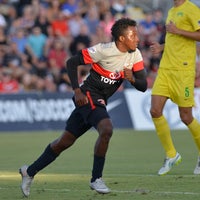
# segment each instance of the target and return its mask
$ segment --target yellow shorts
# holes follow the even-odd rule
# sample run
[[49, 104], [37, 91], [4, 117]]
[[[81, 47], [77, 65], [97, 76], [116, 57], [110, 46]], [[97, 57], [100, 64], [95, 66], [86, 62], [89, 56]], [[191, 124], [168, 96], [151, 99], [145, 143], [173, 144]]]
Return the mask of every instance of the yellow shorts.
[[152, 89], [152, 95], [157, 95], [164, 96], [169, 98], [180, 107], [191, 107], [195, 105], [194, 98], [194, 87], [195, 71], [178, 71], [174, 70], [162, 69], [160, 68]]

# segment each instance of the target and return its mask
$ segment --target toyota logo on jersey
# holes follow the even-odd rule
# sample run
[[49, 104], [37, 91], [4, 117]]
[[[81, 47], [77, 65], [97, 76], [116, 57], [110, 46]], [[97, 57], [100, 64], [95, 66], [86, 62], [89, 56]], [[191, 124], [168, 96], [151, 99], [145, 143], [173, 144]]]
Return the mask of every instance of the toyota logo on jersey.
[[112, 79], [119, 79], [121, 76], [120, 72], [116, 71], [117, 72], [113, 72], [109, 74], [109, 77]]

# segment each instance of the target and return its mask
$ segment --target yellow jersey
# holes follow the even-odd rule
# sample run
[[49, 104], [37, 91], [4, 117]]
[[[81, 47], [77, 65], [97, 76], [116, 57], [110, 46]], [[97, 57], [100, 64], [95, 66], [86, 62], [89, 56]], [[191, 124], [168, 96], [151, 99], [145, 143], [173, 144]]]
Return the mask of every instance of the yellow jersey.
[[[187, 38], [179, 35], [168, 33], [166, 33], [164, 50], [160, 64], [160, 68], [175, 70], [182, 70], [186, 71], [195, 70], [196, 47], [196, 41]], [[179, 28], [187, 31], [194, 32], [198, 30], [200, 30], [200, 10], [196, 5], [192, 3], [188, 0], [186, 0], [182, 5], [177, 7], [173, 7], [169, 10], [167, 19], [166, 20], [166, 24], [167, 24], [171, 21]]]

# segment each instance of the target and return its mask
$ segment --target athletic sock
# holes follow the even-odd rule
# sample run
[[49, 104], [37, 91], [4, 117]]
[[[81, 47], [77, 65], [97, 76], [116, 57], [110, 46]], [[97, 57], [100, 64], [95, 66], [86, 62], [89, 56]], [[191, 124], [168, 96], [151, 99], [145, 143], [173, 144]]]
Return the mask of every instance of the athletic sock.
[[197, 146], [199, 153], [200, 155], [200, 124], [195, 118], [188, 126], [189, 129], [192, 134], [194, 140]]
[[58, 155], [54, 153], [50, 146], [50, 143], [46, 148], [42, 155], [33, 163], [29, 166], [27, 170], [27, 174], [31, 177], [34, 177], [36, 173], [43, 169], [44, 168], [52, 162], [58, 157]]
[[164, 149], [165, 149], [166, 155], [168, 158], [172, 158], [176, 156], [176, 150], [173, 143], [171, 136], [170, 129], [167, 121], [164, 116], [162, 116], [158, 118], [152, 118], [153, 121], [156, 129], [157, 134], [159, 138]]
[[105, 161], [105, 157], [102, 157], [94, 155], [93, 167], [92, 174], [91, 182], [93, 182], [98, 178], [102, 177], [102, 174], [104, 166]]

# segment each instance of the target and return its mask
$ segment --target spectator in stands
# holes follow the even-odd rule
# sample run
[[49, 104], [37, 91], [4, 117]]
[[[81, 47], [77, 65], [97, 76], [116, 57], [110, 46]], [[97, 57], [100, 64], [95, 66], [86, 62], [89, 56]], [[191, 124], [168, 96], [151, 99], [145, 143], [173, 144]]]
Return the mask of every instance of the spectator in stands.
[[78, 4], [79, 5], [78, 14], [80, 14], [82, 17], [83, 18], [87, 15], [88, 11], [89, 10], [96, 7], [97, 5], [97, 1], [87, 0], [80, 0]]
[[79, 50], [85, 47], [89, 47], [91, 44], [91, 40], [88, 28], [86, 24], [82, 24], [82, 26], [80, 28], [80, 32], [77, 36], [73, 38], [71, 43], [69, 47], [69, 48], [71, 55], [75, 55]]
[[117, 16], [117, 18], [119, 17], [126, 16], [127, 12], [126, 8], [127, 2], [126, 0], [113, 0], [111, 4], [110, 10], [113, 16]]
[[44, 57], [43, 57], [39, 59], [35, 62], [34, 61], [33, 67], [31, 71], [31, 73], [36, 75], [37, 76], [41, 78], [45, 78], [49, 73], [48, 65], [47, 63], [47, 59]]
[[40, 12], [42, 11], [40, 10], [43, 5], [41, 2], [41, 0], [31, 0], [31, 6], [35, 20], [37, 16], [38, 17]]
[[36, 87], [35, 87], [33, 79], [33, 75], [30, 73], [25, 73], [21, 78], [22, 87], [21, 90], [23, 92], [31, 92], [36, 91]]
[[48, 5], [47, 10], [47, 16], [49, 23], [51, 23], [55, 20], [58, 19], [59, 15], [61, 11], [60, 8], [61, 8], [61, 4], [59, 0], [51, 0]]
[[152, 12], [146, 12], [148, 13], [144, 13], [145, 17], [145, 19], [141, 20], [138, 25], [138, 29], [140, 33], [141, 37], [140, 38], [140, 47], [143, 48], [149, 48], [150, 44], [151, 46], [152, 40], [155, 37], [155, 40], [152, 41], [157, 41], [156, 35], [157, 31], [157, 28], [155, 23], [153, 19], [153, 15]]
[[0, 72], [0, 93], [7, 93], [5, 94], [12, 93], [16, 93], [20, 91], [20, 85], [19, 85], [18, 81], [15, 80], [12, 75], [12, 70], [11, 70], [7, 68], [3, 68]]
[[54, 78], [50, 72], [49, 72], [47, 64], [46, 59], [42, 58], [34, 61], [34, 64], [32, 68], [27, 74], [25, 70], [21, 77], [22, 87], [23, 85], [22, 90], [24, 92], [34, 92], [38, 91], [43, 92], [55, 92], [57, 91], [57, 87]]
[[95, 2], [97, 7], [98, 7], [99, 18], [100, 20], [104, 20], [105, 19], [105, 15], [108, 13], [110, 13], [112, 16], [113, 17], [115, 16], [113, 15], [112, 14], [110, 10], [111, 5], [111, 1], [97, 1]]
[[154, 54], [150, 57], [149, 66], [149, 70], [152, 72], [156, 73], [156, 75], [159, 67], [161, 56], [160, 54]]
[[43, 57], [44, 55], [44, 49], [47, 38], [48, 37], [44, 35], [41, 31], [40, 27], [36, 26], [34, 28], [33, 26], [32, 32], [27, 38], [27, 44], [26, 48], [28, 52], [29, 56], [30, 54], [31, 59], [39, 59]]
[[15, 33], [15, 29], [16, 29], [14, 25], [15, 25], [14, 22], [16, 19], [17, 18], [18, 18], [16, 9], [15, 8], [12, 4], [9, 4], [8, 7], [6, 18], [7, 23], [6, 32], [7, 34], [13, 36], [11, 35]]
[[51, 24], [53, 31], [54, 35], [57, 36], [61, 36], [65, 37], [69, 36], [69, 27], [67, 17], [64, 13], [65, 12], [59, 12], [58, 16], [53, 20], [52, 20]]
[[9, 39], [6, 35], [5, 28], [0, 26], [0, 49], [2, 49], [6, 50], [8, 43]]
[[17, 16], [20, 17], [24, 14], [24, 9], [25, 7], [30, 5], [32, 0], [14, 0], [9, 2], [11, 2], [11, 3], [15, 8], [17, 12]]
[[62, 40], [59, 39], [55, 39], [52, 46], [49, 51], [47, 58], [48, 58], [49, 66], [51, 69], [54, 68], [61, 69], [65, 67], [65, 63], [68, 56], [64, 45]]
[[103, 16], [101, 21], [100, 22], [99, 26], [101, 27], [104, 32], [106, 37], [107, 37], [111, 40], [112, 39], [111, 36], [110, 30], [115, 21], [115, 19], [109, 11], [108, 11], [106, 12], [105, 12]]
[[8, 4], [7, 0], [1, 0], [0, 3], [0, 13], [4, 16], [6, 21], [8, 21], [6, 19], [8, 16], [9, 9], [10, 5], [10, 1]]
[[57, 90], [57, 85], [55, 84], [54, 77], [53, 76], [49, 74], [49, 75], [46, 76], [44, 80], [45, 88], [44, 87], [44, 92], [56, 92]]
[[21, 57], [21, 66], [22, 70], [26, 72], [27, 73], [31, 73], [33, 69], [34, 65], [33, 64], [29, 62], [29, 58], [27, 54], [22, 54]]
[[70, 33], [74, 40], [74, 37], [77, 37], [80, 33], [83, 25], [84, 26], [85, 26], [85, 22], [81, 15], [77, 13], [72, 15], [71, 15], [68, 22], [69, 28]]
[[111, 36], [107, 35], [101, 26], [100, 25], [96, 28], [96, 32], [95, 34], [91, 34], [91, 45], [93, 45], [100, 42], [110, 42], [111, 40]]
[[96, 6], [94, 7], [89, 10], [88, 11], [85, 17], [84, 18], [85, 22], [88, 27], [89, 31], [89, 34], [95, 34], [98, 26], [99, 26], [100, 21], [98, 13], [98, 9]]
[[165, 31], [165, 23], [163, 15], [163, 10], [160, 8], [156, 8], [158, 9], [154, 9], [153, 12], [153, 20], [157, 28], [158, 33], [158, 37], [159, 39], [161, 35], [160, 34]]
[[0, 70], [3, 66], [4, 57], [5, 53], [5, 50], [0, 48]]
[[41, 31], [44, 35], [48, 36], [48, 28], [50, 25], [50, 24], [47, 17], [47, 8], [43, 5], [41, 4], [39, 8], [39, 12], [36, 18], [34, 26], [40, 27]]
[[34, 25], [35, 21], [35, 17], [36, 17], [32, 9], [32, 6], [30, 5], [25, 5], [23, 8], [23, 12], [22, 16], [17, 18], [17, 19], [13, 21], [13, 25], [14, 24], [16, 28], [23, 28], [27, 30], [29, 32], [30, 32]]
[[20, 28], [18, 29], [17, 29], [15, 34], [11, 36], [13, 37], [10, 38], [11, 42], [12, 42], [16, 43], [18, 51], [22, 54], [25, 54], [26, 52], [26, 48], [28, 40], [27, 39], [26, 34], [24, 30], [25, 29]]
[[71, 16], [77, 13], [78, 13], [79, 6], [78, 5], [78, 1], [76, 0], [66, 0], [68, 1], [64, 1], [61, 7], [61, 11], [64, 12], [65, 15], [67, 16]]
[[18, 49], [17, 44], [14, 42], [10, 42], [6, 49], [3, 60], [3, 66], [8, 66], [13, 65], [11, 66], [16, 66], [17, 68], [20, 67], [21, 63], [21, 54]]
[[54, 39], [53, 45], [50, 49], [48, 54], [47, 57], [48, 62], [49, 66], [49, 70], [56, 80], [58, 84], [60, 76], [60, 71], [65, 67], [65, 63], [67, 59], [68, 56], [64, 46], [62, 42], [62, 40], [56, 39], [55, 41]]
[[0, 14], [0, 27], [6, 28], [7, 24], [6, 20], [4, 16], [5, 15]]

